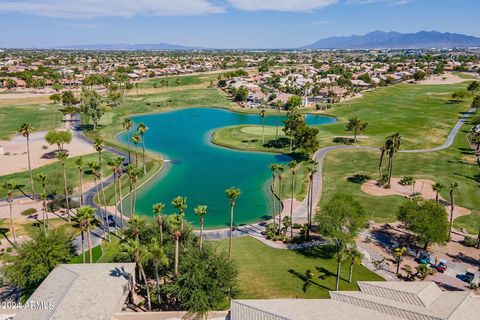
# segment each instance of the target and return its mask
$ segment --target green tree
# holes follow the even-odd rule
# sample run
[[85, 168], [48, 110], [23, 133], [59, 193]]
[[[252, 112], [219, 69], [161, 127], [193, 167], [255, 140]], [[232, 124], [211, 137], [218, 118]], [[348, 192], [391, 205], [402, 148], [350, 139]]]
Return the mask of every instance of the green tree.
[[456, 101], [462, 101], [468, 96], [468, 92], [464, 90], [460, 90], [455, 92], [452, 94], [452, 99]]
[[200, 240], [200, 250], [204, 249], [203, 248], [203, 239], [204, 219], [205, 214], [206, 216], [207, 210], [207, 206], [205, 205], [198, 205], [194, 210], [195, 214], [199, 217], [200, 227], [200, 236], [199, 234]]
[[31, 124], [25, 123], [19, 127], [18, 132], [20, 134], [24, 137], [26, 138], [27, 150], [27, 158], [29, 174], [30, 178], [30, 182], [32, 194], [32, 199], [36, 198], [35, 197], [35, 193], [33, 179], [33, 175], [31, 166], [30, 145], [30, 136], [35, 130], [35, 129]]
[[247, 101], [248, 96], [249, 94], [248, 90], [245, 86], [241, 86], [236, 90], [236, 94], [235, 95], [234, 100], [239, 102], [243, 102]]
[[164, 224], [163, 217], [163, 211], [165, 207], [165, 204], [161, 203], [157, 203], [152, 206], [152, 210], [154, 214], [157, 225], [159, 229], [160, 239], [160, 244], [163, 245], [163, 222]]
[[439, 201], [439, 193], [445, 189], [445, 185], [444, 185], [440, 183], [435, 183], [432, 187], [433, 191], [435, 191], [435, 199], [438, 204]]
[[405, 247], [398, 247], [394, 249], [393, 254], [395, 260], [397, 264], [396, 274], [398, 275], [399, 273], [401, 261], [403, 260], [403, 257], [407, 251], [407, 248]]
[[168, 266], [169, 261], [163, 249], [162, 245], [157, 242], [158, 241], [154, 241], [147, 246], [148, 255], [153, 265], [155, 274], [156, 284], [157, 303], [161, 303], [160, 280], [159, 272], [159, 268]]
[[229, 243], [228, 257], [231, 261], [232, 249], [233, 230], [234, 216], [234, 208], [236, 199], [241, 195], [240, 189], [233, 187], [230, 188], [225, 190], [225, 192], [230, 203], [230, 224]]
[[319, 149], [319, 143], [317, 139], [318, 132], [319, 132], [317, 128], [310, 127], [306, 125], [299, 126], [295, 133], [293, 143], [296, 150], [300, 150], [307, 154], [312, 154]]
[[354, 136], [353, 142], [355, 143], [357, 139], [357, 134], [362, 132], [367, 128], [368, 124], [360, 119], [359, 117], [354, 117], [349, 119], [347, 125], [346, 130], [350, 132], [353, 132]]
[[302, 104], [302, 100], [300, 96], [294, 95], [288, 99], [286, 106], [288, 110], [292, 110], [292, 109], [300, 107]]
[[417, 235], [417, 241], [424, 246], [425, 250], [430, 245], [434, 243], [439, 244], [444, 244], [448, 239], [448, 223], [447, 216], [444, 208], [433, 200], [427, 200], [425, 201], [409, 201], [400, 207], [398, 215], [398, 219], [405, 225], [406, 229], [411, 231]]
[[48, 224], [48, 212], [46, 202], [47, 198], [46, 185], [48, 180], [47, 179], [47, 175], [42, 173], [39, 173], [35, 178], [35, 180], [41, 184], [42, 193], [41, 194], [43, 212], [42, 219], [42, 220], [45, 232], [46, 231]]
[[12, 207], [13, 201], [13, 193], [17, 188], [17, 184], [12, 180], [8, 180], [10, 181], [5, 181], [2, 187], [7, 193], [7, 200], [9, 204], [10, 222], [11, 228], [14, 244], [16, 244], [16, 232], [14, 224], [13, 213], [13, 205]]
[[93, 142], [93, 145], [95, 150], [98, 154], [99, 165], [101, 166], [102, 164], [102, 158], [101, 154], [103, 150], [103, 146], [104, 142], [102, 138], [101, 137], [97, 137]]
[[349, 261], [350, 262], [349, 269], [349, 283], [352, 283], [353, 277], [353, 266], [361, 264], [362, 259], [364, 255], [360, 252], [356, 246], [352, 244], [347, 250], [346, 253], [346, 257]]
[[61, 97], [62, 103], [65, 107], [70, 106], [72, 106], [78, 103], [78, 102], [74, 95], [72, 91], [66, 91], [62, 93]]
[[470, 91], [471, 95], [472, 95], [476, 94], [474, 93], [480, 90], [480, 82], [478, 81], [473, 81], [468, 85], [467, 90]]
[[272, 196], [272, 214], [274, 229], [276, 229], [276, 200], [277, 202], [275, 191], [275, 184], [278, 164], [270, 164], [269, 167], [272, 173], [272, 182], [271, 186]]
[[183, 231], [184, 227], [184, 221], [185, 211], [187, 208], [187, 199], [186, 197], [178, 196], [177, 197], [173, 199], [171, 203], [173, 207], [175, 207], [179, 212], [179, 216], [181, 220], [181, 231]]
[[105, 106], [102, 101], [100, 94], [95, 91], [84, 90], [82, 93], [82, 98], [81, 111], [92, 120], [93, 124], [93, 129], [96, 130], [98, 126], [99, 121], [105, 112]]
[[394, 158], [396, 154], [400, 149], [402, 140], [401, 136], [398, 132], [394, 134], [387, 137], [384, 145], [385, 151], [389, 158], [388, 160], [387, 179], [387, 183], [386, 188], [390, 188], [392, 174], [393, 170], [393, 166]]
[[413, 77], [416, 83], [417, 82], [425, 79], [426, 75], [426, 73], [422, 71], [416, 71], [413, 76]]
[[21, 287], [27, 295], [33, 292], [55, 267], [70, 260], [73, 254], [72, 239], [71, 235], [65, 232], [62, 228], [52, 230], [47, 233], [39, 230], [33, 232], [31, 240], [24, 242], [17, 247], [15, 254], [5, 256], [6, 263], [3, 269], [4, 276], [9, 285]]
[[293, 238], [293, 205], [295, 190], [295, 182], [297, 165], [298, 165], [297, 161], [293, 160], [288, 163], [288, 165], [291, 171], [291, 185], [290, 214], [290, 219], [291, 223], [290, 234], [291, 238]]
[[287, 119], [282, 122], [284, 122], [284, 126], [283, 130], [286, 135], [290, 138], [290, 152], [292, 152], [293, 148], [293, 143], [295, 135], [296, 135], [299, 128], [305, 125], [305, 123], [304, 116], [300, 114], [297, 110], [298, 109], [292, 109], [292, 110], [288, 112], [288, 117]]
[[53, 103], [57, 104], [60, 103], [62, 99], [60, 94], [54, 93], [56, 94], [53, 94], [49, 96], [49, 101], [50, 99]]
[[51, 145], [56, 144], [57, 146], [57, 150], [59, 151], [64, 150], [64, 145], [70, 143], [72, 139], [72, 133], [68, 131], [59, 131], [51, 130], [46, 134], [45, 139], [47, 143]]
[[345, 252], [354, 241], [354, 239], [358, 234], [365, 224], [366, 218], [364, 210], [359, 202], [355, 201], [350, 195], [340, 194], [335, 194], [330, 200], [323, 205], [317, 213], [315, 217], [318, 224], [320, 233], [331, 240], [334, 247], [337, 259], [337, 270], [336, 289], [338, 292], [339, 286], [341, 264], [345, 257]]
[[138, 150], [137, 152], [138, 145], [141, 141], [141, 137], [139, 133], [138, 132], [134, 132], [131, 138], [131, 139], [135, 146], [135, 167], [138, 168]]

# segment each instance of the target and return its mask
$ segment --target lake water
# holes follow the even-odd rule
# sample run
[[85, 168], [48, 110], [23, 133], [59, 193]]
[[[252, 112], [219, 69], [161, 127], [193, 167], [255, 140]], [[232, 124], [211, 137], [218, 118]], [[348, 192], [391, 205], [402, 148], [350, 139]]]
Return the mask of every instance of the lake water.
[[[162, 202], [166, 204], [165, 213], [174, 213], [174, 209], [170, 204], [172, 199], [179, 195], [187, 197], [186, 219], [198, 226], [198, 219], [192, 210], [200, 203], [208, 206], [205, 222], [205, 228], [222, 228], [229, 225], [229, 203], [224, 190], [233, 186], [241, 189], [241, 194], [236, 202], [235, 213], [235, 225], [259, 221], [271, 213], [271, 195], [267, 193], [271, 174], [268, 165], [272, 163], [287, 163], [292, 159], [287, 155], [238, 151], [216, 146], [210, 142], [211, 133], [216, 129], [227, 126], [246, 124], [262, 124], [259, 115], [237, 113], [222, 109], [204, 108], [189, 108], [163, 113], [136, 116], [132, 118], [136, 125], [143, 121], [149, 129], [145, 136], [146, 147], [163, 155], [167, 160], [161, 174], [138, 191], [137, 200], [137, 213], [152, 216], [152, 204]], [[307, 115], [306, 122], [315, 125], [332, 123], [336, 120], [330, 117]], [[265, 117], [265, 125], [277, 125], [277, 116]], [[118, 136], [121, 142], [127, 143], [127, 134], [122, 134]], [[128, 205], [128, 197], [124, 204]]]

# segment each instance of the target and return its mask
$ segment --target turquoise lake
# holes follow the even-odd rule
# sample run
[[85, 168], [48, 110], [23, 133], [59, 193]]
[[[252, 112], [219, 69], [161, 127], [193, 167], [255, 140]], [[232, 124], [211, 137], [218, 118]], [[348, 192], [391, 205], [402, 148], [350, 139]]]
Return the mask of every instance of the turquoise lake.
[[[259, 221], [269, 216], [271, 209], [271, 197], [268, 193], [268, 185], [271, 175], [268, 165], [272, 163], [286, 163], [292, 159], [287, 155], [238, 151], [217, 146], [210, 142], [211, 135], [214, 130], [221, 127], [244, 124], [261, 124], [261, 119], [258, 115], [237, 113], [222, 109], [204, 108], [188, 108], [162, 113], [135, 116], [131, 119], [137, 124], [143, 122], [149, 129], [145, 136], [146, 147], [150, 150], [162, 154], [167, 160], [160, 174], [139, 190], [137, 196], [137, 213], [152, 216], [152, 204], [162, 202], [166, 204], [165, 213], [175, 213], [170, 203], [173, 198], [179, 195], [187, 197], [186, 219], [198, 226], [198, 219], [192, 210], [200, 203], [208, 206], [205, 222], [205, 228], [222, 228], [229, 225], [229, 204], [224, 190], [233, 186], [241, 189], [241, 194], [236, 202], [235, 213], [235, 225]], [[332, 123], [336, 120], [331, 117], [307, 115], [306, 120], [308, 124], [315, 125]], [[265, 125], [277, 125], [277, 116], [265, 117]], [[127, 134], [118, 135], [119, 140], [127, 144]], [[127, 197], [125, 204], [129, 203]]]

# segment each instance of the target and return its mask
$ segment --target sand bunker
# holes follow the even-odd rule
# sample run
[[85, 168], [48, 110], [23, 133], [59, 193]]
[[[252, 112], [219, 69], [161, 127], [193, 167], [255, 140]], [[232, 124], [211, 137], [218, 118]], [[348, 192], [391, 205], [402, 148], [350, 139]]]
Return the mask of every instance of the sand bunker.
[[467, 80], [463, 79], [456, 75], [451, 73], [446, 73], [442, 75], [432, 76], [424, 80], [418, 82], [418, 84], [425, 85], [431, 85], [450, 84], [455, 84], [460, 83], [465, 81]]

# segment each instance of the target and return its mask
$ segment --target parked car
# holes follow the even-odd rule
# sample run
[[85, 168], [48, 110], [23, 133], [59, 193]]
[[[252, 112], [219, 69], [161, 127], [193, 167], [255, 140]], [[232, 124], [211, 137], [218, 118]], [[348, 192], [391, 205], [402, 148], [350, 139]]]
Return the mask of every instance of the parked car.
[[435, 265], [435, 269], [439, 272], [443, 273], [447, 268], [447, 260], [445, 259], [439, 259], [439, 262]]
[[463, 281], [468, 282], [466, 283], [471, 283], [474, 279], [475, 275], [473, 271], [472, 270], [468, 270], [465, 273], [464, 277], [463, 275]]
[[428, 252], [424, 251], [425, 252], [421, 252], [417, 258], [419, 264], [424, 264], [429, 265], [431, 260], [430, 255]]

